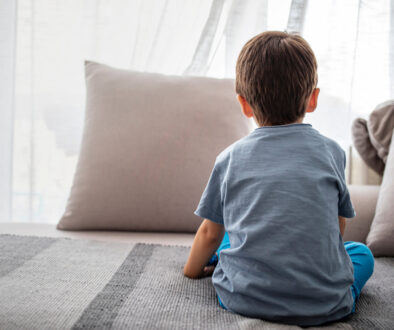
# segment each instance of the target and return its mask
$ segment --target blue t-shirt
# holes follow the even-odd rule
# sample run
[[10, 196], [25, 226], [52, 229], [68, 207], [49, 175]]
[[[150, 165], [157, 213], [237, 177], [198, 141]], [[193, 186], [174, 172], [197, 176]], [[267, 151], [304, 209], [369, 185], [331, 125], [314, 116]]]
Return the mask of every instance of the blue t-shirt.
[[246, 316], [291, 324], [306, 325], [316, 325], [339, 319], [351, 313], [353, 304], [351, 286], [354, 280], [352, 262], [345, 249], [338, 222], [338, 215], [351, 219], [355, 214], [345, 180], [345, 153], [336, 142], [322, 135], [309, 124], [301, 123], [257, 128], [247, 136], [235, 142], [218, 155], [210, 177], [195, 214], [201, 217], [223, 225], [228, 233], [231, 247], [221, 251], [220, 258], [212, 277], [214, 287], [221, 300], [228, 310]]

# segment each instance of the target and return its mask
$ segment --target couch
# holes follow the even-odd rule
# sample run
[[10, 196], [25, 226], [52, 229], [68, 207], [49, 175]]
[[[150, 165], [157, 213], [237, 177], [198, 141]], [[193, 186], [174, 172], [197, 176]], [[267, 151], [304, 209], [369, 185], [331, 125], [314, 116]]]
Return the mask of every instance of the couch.
[[[59, 237], [64, 237], [76, 239], [87, 239], [122, 242], [134, 242], [173, 245], [178, 245], [191, 246], [194, 235], [189, 233], [135, 232], [113, 231], [65, 231], [57, 230], [55, 224], [23, 223], [0, 223], [0, 234], [31, 235], [36, 236]], [[374, 214], [379, 190], [379, 186], [355, 185], [350, 185], [349, 189], [354, 206], [357, 214], [355, 218], [347, 220], [347, 224], [344, 237], [344, 241], [355, 241], [365, 243]]]

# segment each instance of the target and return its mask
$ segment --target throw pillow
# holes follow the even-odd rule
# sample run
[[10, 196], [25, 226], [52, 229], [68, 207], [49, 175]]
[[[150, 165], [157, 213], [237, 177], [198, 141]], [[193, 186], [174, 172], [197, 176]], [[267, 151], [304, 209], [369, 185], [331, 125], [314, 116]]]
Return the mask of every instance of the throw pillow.
[[64, 214], [56, 227], [60, 230], [88, 230], [93, 229], [110, 230], [182, 232], [195, 232], [202, 219], [193, 214], [210, 175], [216, 156], [229, 145], [246, 135], [252, 130], [251, 121], [242, 115], [234, 90], [234, 81], [230, 79], [219, 79], [203, 77], [174, 76], [117, 69], [94, 62], [85, 62], [85, 69], [87, 89], [85, 123], [80, 153], [73, 184]]
[[370, 230], [366, 240], [367, 245], [371, 250], [375, 257], [383, 256], [394, 257], [394, 213], [393, 209], [394, 201], [394, 143], [391, 143], [387, 159], [382, 182], [378, 197], [374, 219], [373, 219]]

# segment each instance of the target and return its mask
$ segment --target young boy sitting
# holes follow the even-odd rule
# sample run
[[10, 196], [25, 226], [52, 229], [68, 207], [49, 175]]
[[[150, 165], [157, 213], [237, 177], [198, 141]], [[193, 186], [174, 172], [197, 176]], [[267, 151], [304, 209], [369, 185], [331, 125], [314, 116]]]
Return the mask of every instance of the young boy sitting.
[[[236, 93], [244, 115], [253, 118], [259, 127], [246, 136], [228, 147], [217, 156], [211, 175], [195, 214], [204, 219], [196, 234], [184, 271], [186, 277], [197, 278], [213, 274], [212, 281], [222, 308], [246, 316], [302, 326], [317, 325], [338, 320], [353, 313], [362, 288], [373, 272], [374, 260], [371, 252], [365, 244], [349, 241], [344, 243], [342, 238], [345, 228], [345, 218], [351, 218], [355, 216], [345, 180], [345, 153], [336, 142], [322, 135], [309, 124], [303, 123], [305, 113], [314, 111], [317, 105], [318, 96], [316, 59], [309, 45], [302, 37], [282, 32], [263, 32], [246, 43], [238, 58], [236, 68]], [[216, 267], [211, 262], [215, 258], [215, 250], [218, 260]]]

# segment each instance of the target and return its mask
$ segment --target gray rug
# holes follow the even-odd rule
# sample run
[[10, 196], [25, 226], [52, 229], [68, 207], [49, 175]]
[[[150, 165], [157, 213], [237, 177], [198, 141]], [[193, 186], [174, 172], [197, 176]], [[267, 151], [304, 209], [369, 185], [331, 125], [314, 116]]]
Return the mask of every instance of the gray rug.
[[[219, 307], [210, 278], [191, 280], [183, 276], [182, 269], [189, 252], [188, 247], [141, 244], [131, 244], [57, 238], [50, 238], [7, 235], [0, 235], [0, 329], [301, 329], [300, 327], [284, 325], [243, 317], [224, 310]], [[330, 329], [394, 329], [394, 258], [377, 258], [375, 264], [375, 271], [373, 276], [365, 286], [357, 305], [355, 314], [337, 323], [333, 323], [319, 328]]]

